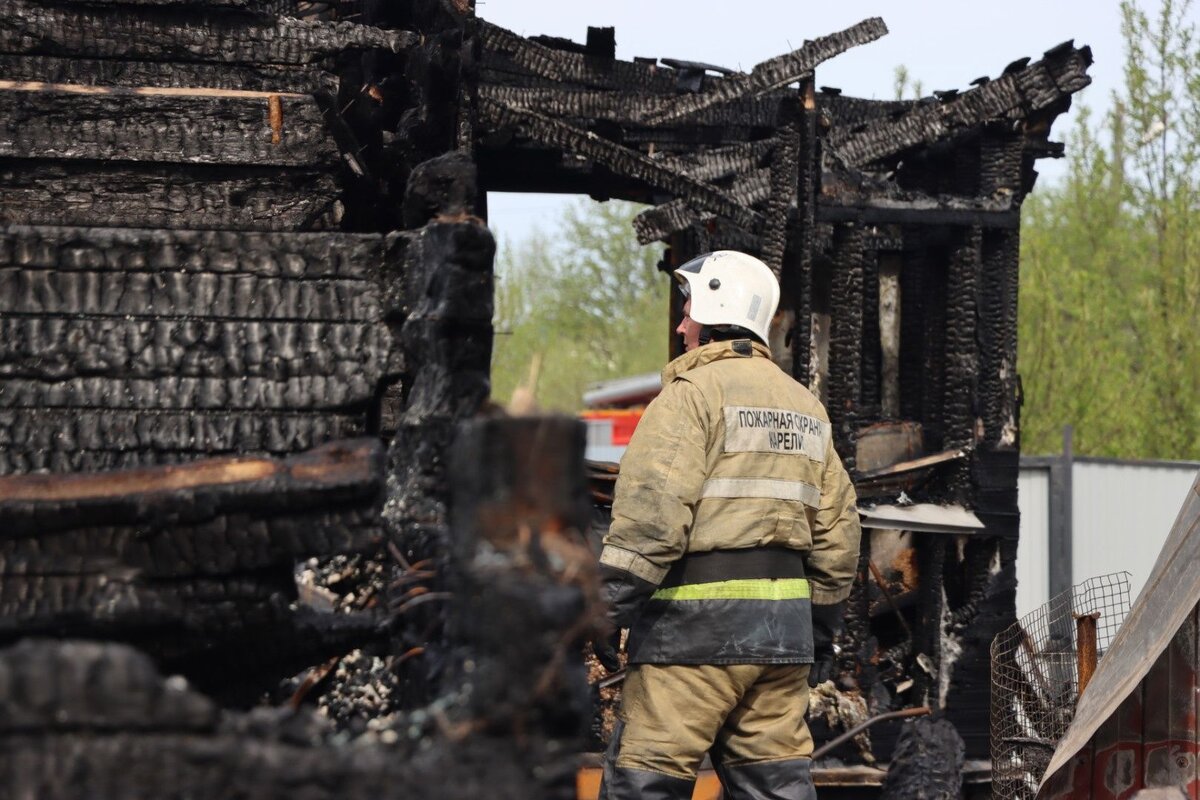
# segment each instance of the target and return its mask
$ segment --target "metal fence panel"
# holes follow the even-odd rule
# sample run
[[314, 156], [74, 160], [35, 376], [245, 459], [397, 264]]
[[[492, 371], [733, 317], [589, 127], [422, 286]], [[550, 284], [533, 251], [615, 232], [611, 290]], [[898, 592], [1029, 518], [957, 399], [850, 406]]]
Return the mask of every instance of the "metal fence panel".
[[[992, 797], [1001, 800], [1034, 800], [1039, 783], [1060, 739], [1065, 735], [1074, 715], [1079, 692], [1080, 652], [1089, 652], [1102, 658], [1130, 607], [1129, 573], [1119, 573], [1093, 578], [1055, 597], [999, 634], [991, 645], [991, 709]], [[1090, 638], [1079, 633], [1084, 628], [1079, 618], [1093, 616]], [[1086, 640], [1092, 647], [1080, 645]]]

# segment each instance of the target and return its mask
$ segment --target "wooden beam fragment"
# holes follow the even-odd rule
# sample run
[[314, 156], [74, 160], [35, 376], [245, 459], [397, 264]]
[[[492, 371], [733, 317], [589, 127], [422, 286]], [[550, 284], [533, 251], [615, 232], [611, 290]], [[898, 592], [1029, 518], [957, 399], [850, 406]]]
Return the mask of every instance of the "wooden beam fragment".
[[398, 53], [418, 44], [420, 35], [406, 31], [393, 31], [345, 22], [331, 23], [282, 17], [266, 18], [218, 13], [201, 13], [182, 16], [176, 11], [144, 5], [116, 9], [77, 5], [66, 7], [44, 6], [32, 0], [7, 0], [4, 14], [0, 16], [0, 53], [54, 56], [65, 52], [85, 58], [206, 62], [261, 65], [308, 64], [349, 49], [380, 49]]
[[275, 278], [363, 280], [378, 276], [393, 240], [401, 245], [412, 238], [411, 234], [399, 233], [386, 236], [375, 234], [279, 232], [249, 232], [230, 230], [177, 230], [125, 227], [45, 226], [11, 224], [0, 226], [0, 267], [10, 267], [94, 271], [154, 271], [188, 273], [241, 274]]
[[937, 226], [975, 226], [989, 228], [1016, 229], [1020, 223], [1019, 207], [1008, 198], [963, 198], [916, 196], [911, 194], [908, 199], [874, 198], [847, 199], [843, 201], [820, 198], [816, 211], [816, 219], [822, 223], [857, 222], [866, 225], [901, 224]]
[[178, 88], [200, 87], [247, 91], [311, 94], [319, 91], [334, 95], [337, 90], [337, 76], [314, 65], [272, 65], [168, 62], [75, 58], [44, 55], [0, 54], [0, 74], [11, 81], [42, 82], [70, 85], [77, 88], [95, 87], [145, 87]]
[[[662, 241], [675, 232], [683, 230], [692, 224], [715, 218], [713, 214], [696, 209], [687, 200], [677, 199], [639, 213], [632, 222], [640, 244], [648, 244], [654, 241]], [[770, 196], [770, 189], [771, 169], [761, 169], [752, 171], [736, 179], [727, 187], [715, 187], [727, 192], [732, 198], [748, 207], [760, 204]]]
[[648, 116], [647, 121], [656, 124], [688, 118], [710, 107], [750, 95], [758, 95], [787, 85], [812, 72], [817, 65], [851, 48], [877, 39], [889, 32], [882, 18], [875, 17], [863, 21], [842, 31], [809, 41], [793, 52], [761, 63], [748, 74], [742, 74], [714, 81], [714, 88], [708, 91], [679, 98], [672, 109]]
[[658, 160], [662, 166], [681, 172], [695, 179], [710, 182], [755, 171], [763, 166], [762, 160], [775, 146], [775, 138], [766, 138], [755, 141], [697, 151], [675, 156], [664, 157]]
[[203, 411], [195, 410], [39, 408], [35, 409], [0, 409], [0, 440], [6, 443], [0, 450], [0, 475], [24, 474], [41, 471], [55, 473], [89, 472], [190, 461], [199, 453], [224, 454], [245, 451], [281, 455], [309, 449], [328, 441], [364, 435], [367, 415], [361, 410], [325, 412], [256, 409], [253, 414], [223, 409]]
[[365, 438], [326, 444], [309, 452], [284, 459], [245, 457], [208, 459], [186, 464], [76, 475], [19, 475], [0, 478], [0, 513], [7, 522], [3, 534], [11, 536], [32, 530], [59, 530], [85, 524], [131, 522], [168, 515], [185, 519], [189, 512], [206, 516], [233, 510], [274, 508], [284, 510], [295, 507], [302, 500], [311, 505], [314, 496], [336, 499], [372, 496], [382, 484], [385, 451], [377, 439]]
[[609, 141], [589, 132], [534, 112], [505, 106], [492, 100], [480, 99], [480, 116], [494, 130], [504, 127], [513, 127], [537, 142], [592, 159], [618, 173], [688, 199], [699, 206], [728, 218], [740, 226], [755, 231], [761, 223], [761, 216], [712, 186], [666, 167], [634, 150]]
[[[125, 161], [292, 166], [327, 166], [338, 158], [338, 148], [326, 129], [322, 111], [311, 96], [225, 89], [147, 87], [133, 90], [117, 90], [105, 87], [0, 81], [0, 157]], [[270, 109], [277, 108], [279, 124], [274, 127]]]
[[[522, 108], [551, 116], [592, 121], [602, 119], [630, 125], [645, 124], [649, 118], [668, 112], [679, 103], [679, 96], [626, 91], [584, 90], [570, 88], [524, 87], [482, 83], [478, 95], [512, 107]], [[688, 120], [693, 124], [723, 127], [733, 125], [774, 128], [778, 112], [779, 98], [772, 96], [740, 98], [698, 113]]]
[[1051, 106], [1090, 84], [1091, 79], [1086, 72], [1092, 61], [1090, 48], [1063, 50], [1024, 68], [967, 91], [944, 103], [923, 103], [895, 119], [884, 118], [869, 122], [863, 130], [838, 130], [831, 135], [829, 145], [846, 165], [856, 167], [888, 158], [918, 145], [928, 145], [976, 130], [984, 122], [1003, 119], [1019, 119]]
[[485, 53], [485, 65], [492, 56], [499, 55], [530, 74], [562, 84], [573, 83], [595, 88], [628, 90], [633, 89], [671, 94], [676, 91], [676, 76], [673, 70], [659, 70], [655, 66], [626, 61], [597, 59], [583, 54], [554, 49], [532, 41], [494, 24], [480, 19], [480, 35]]
[[301, 168], [250, 168], [221, 165], [163, 165], [140, 162], [52, 162], [23, 159], [0, 159], [0, 218], [10, 224], [107, 226], [118, 227], [287, 231], [336, 229], [343, 215], [340, 186], [330, 171]]

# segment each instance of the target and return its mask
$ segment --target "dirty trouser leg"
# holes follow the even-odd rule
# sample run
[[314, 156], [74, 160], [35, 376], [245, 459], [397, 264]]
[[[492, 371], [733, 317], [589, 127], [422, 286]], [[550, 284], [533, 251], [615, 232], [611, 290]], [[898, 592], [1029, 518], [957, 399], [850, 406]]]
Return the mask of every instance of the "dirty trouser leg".
[[811, 777], [811, 755], [813, 743], [805, 718], [808, 702], [808, 665], [761, 666], [759, 677], [746, 691], [718, 734], [713, 752], [714, 763], [728, 800], [817, 800]]
[[623, 686], [619, 720], [605, 757], [600, 800], [689, 800], [699, 767], [726, 717], [736, 707], [748, 681], [739, 679], [738, 672], [750, 671], [756, 674], [760, 667], [736, 667], [640, 664], [630, 668]]

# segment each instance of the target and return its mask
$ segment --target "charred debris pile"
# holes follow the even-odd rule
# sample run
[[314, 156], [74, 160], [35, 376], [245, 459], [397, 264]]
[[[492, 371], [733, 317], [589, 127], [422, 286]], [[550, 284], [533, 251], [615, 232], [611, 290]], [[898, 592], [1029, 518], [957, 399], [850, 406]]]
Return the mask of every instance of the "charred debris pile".
[[[574, 796], [574, 766], [593, 712], [579, 646], [595, 616], [582, 431], [572, 419], [503, 417], [488, 406], [494, 242], [484, 223], [487, 190], [572, 192], [652, 203], [634, 224], [644, 243], [665, 242], [664, 270], [710, 248], [733, 247], [759, 254], [779, 272], [785, 293], [773, 349], [780, 364], [821, 393], [865, 501], [892, 508], [898, 496], [951, 513], [953, 525], [922, 507], [868, 537], [836, 690], [816, 703], [829, 737], [870, 714], [924, 704], [942, 709], [964, 738], [968, 760], [986, 754], [987, 643], [1013, 616], [1019, 399], [1015, 363], [1018, 214], [1039, 157], [1058, 154], [1049, 126], [1086, 82], [1090, 53], [1068, 43], [963, 90], [909, 102], [864, 102], [815, 85], [818, 64], [887, 33], [877, 18], [811, 41], [746, 73], [675, 59], [616, 60], [612, 29], [589, 29], [586, 43], [516, 35], [476, 17], [470, 0], [401, 3], [291, 0], [9, 0], [0, 21], [0, 724], [0, 784], [13, 796], [245, 796], [378, 797]], [[887, 761], [895, 729], [835, 750], [840, 764]]]

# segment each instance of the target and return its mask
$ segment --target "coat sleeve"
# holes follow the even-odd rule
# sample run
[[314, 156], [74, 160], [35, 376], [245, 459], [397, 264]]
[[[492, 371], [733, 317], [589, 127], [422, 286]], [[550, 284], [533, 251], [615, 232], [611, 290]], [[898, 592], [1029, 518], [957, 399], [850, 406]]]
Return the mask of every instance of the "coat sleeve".
[[808, 576], [812, 589], [812, 601], [814, 605], [830, 605], [845, 600], [849, 595], [857, 567], [860, 546], [861, 530], [854, 487], [839, 457], [830, 442], [827, 446], [820, 507], [815, 515], [812, 533], [813, 546], [807, 560]]
[[618, 627], [631, 627], [644, 604], [663, 581], [671, 565], [683, 555], [707, 468], [707, 444], [711, 422], [699, 389], [684, 379], [678, 379], [668, 384], [644, 413], [623, 456], [615, 493], [612, 520], [600, 558], [602, 593], [609, 603], [610, 618]]

